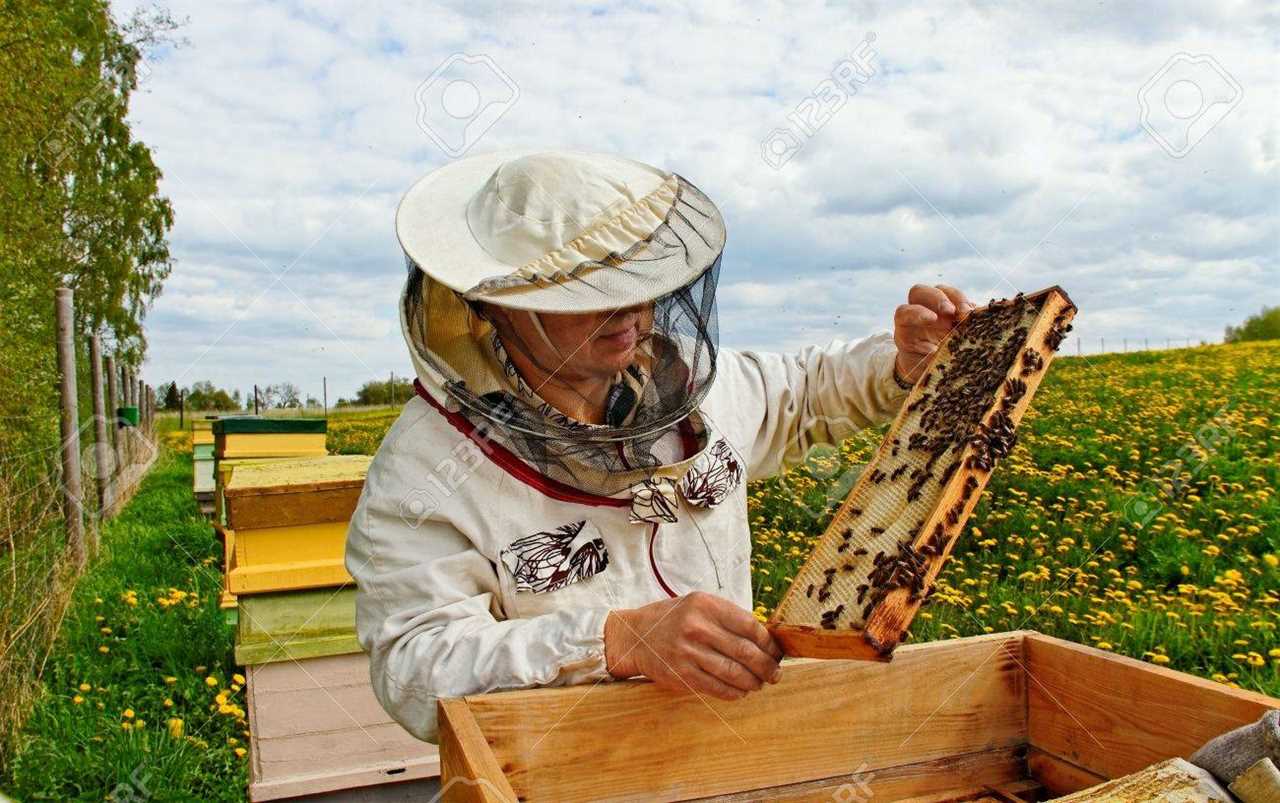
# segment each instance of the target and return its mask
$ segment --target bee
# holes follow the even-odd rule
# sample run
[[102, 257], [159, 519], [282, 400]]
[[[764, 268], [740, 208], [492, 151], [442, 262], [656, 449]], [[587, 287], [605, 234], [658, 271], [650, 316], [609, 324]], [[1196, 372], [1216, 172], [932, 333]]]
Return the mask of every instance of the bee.
[[814, 589], [814, 584], [810, 583], [807, 588], [806, 593], [806, 597], [812, 598]]
[[864, 556], [868, 554], [868, 550], [864, 547], [857, 547], [852, 554], [855, 556]]

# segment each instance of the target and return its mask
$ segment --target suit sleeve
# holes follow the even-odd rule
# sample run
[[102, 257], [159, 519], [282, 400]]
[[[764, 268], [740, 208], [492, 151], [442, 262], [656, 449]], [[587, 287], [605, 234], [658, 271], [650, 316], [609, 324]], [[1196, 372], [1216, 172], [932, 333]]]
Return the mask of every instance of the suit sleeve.
[[749, 479], [767, 478], [800, 461], [813, 443], [837, 443], [860, 429], [885, 423], [894, 416], [908, 393], [897, 384], [893, 374], [897, 350], [889, 333], [883, 333], [853, 342], [835, 341], [824, 347], [809, 347], [792, 354], [722, 351], [718, 381], [725, 381], [725, 390], [733, 394], [736, 415], [743, 424], [748, 456]]
[[502, 689], [571, 684], [611, 678], [605, 667], [603, 630], [608, 608], [563, 610], [527, 619], [505, 619], [500, 608], [498, 569], [452, 523], [432, 518], [418, 520], [402, 515], [396, 473], [413, 466], [395, 465], [407, 458], [380, 454], [373, 464], [348, 531], [346, 566], [357, 584], [356, 635], [369, 656], [373, 692], [386, 711], [413, 735], [428, 742], [438, 741], [436, 704], [439, 699]]

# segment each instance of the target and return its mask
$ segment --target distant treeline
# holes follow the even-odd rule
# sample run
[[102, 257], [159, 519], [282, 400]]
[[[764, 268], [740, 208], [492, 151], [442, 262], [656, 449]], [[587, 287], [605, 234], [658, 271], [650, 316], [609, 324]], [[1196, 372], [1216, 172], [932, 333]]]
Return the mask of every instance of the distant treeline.
[[1232, 326], [1226, 326], [1224, 341], [1229, 343], [1258, 340], [1280, 339], [1280, 306], [1274, 307], [1265, 307], [1256, 315], [1250, 317], [1238, 327]]

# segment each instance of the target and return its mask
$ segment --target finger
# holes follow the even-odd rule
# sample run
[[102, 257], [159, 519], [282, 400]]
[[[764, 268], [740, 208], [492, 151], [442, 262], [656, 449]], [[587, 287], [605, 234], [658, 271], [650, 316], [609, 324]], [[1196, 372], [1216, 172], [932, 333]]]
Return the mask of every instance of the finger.
[[[777, 641], [772, 635], [768, 629], [762, 625], [758, 628], [761, 635], [757, 639], [757, 644], [776, 661], [780, 662], [784, 654], [783, 650]], [[760, 640], [763, 639], [763, 644]]]
[[717, 606], [717, 620], [725, 630], [718, 633], [712, 632], [707, 642], [712, 648], [747, 666], [762, 681], [773, 682], [777, 674], [777, 663], [781, 656], [781, 652], [766, 628], [747, 611], [725, 600], [723, 606]]
[[680, 684], [680, 688], [687, 690], [691, 689], [700, 694], [708, 694], [713, 698], [730, 700], [746, 698], [746, 692], [727, 683], [695, 667], [691, 667], [675, 682]]
[[761, 683], [774, 682], [778, 672], [778, 660], [767, 652], [764, 647], [754, 639], [736, 635], [727, 631], [722, 631], [711, 639], [709, 646], [718, 653], [746, 669]]
[[941, 337], [934, 337], [930, 332], [913, 329], [896, 332], [894, 339], [899, 351], [907, 354], [930, 355], [937, 349]]
[[962, 291], [952, 286], [940, 284], [936, 287], [943, 292], [952, 303], [957, 311], [956, 316], [959, 321], [965, 318], [976, 306]]
[[918, 327], [930, 325], [938, 321], [938, 315], [933, 310], [918, 304], [902, 304], [897, 307], [894, 314], [894, 323], [896, 327]]
[[[744, 692], [756, 691], [766, 682], [766, 678], [761, 678], [746, 664], [733, 655], [712, 648], [698, 651], [695, 655], [695, 660], [699, 668], [725, 683]], [[737, 654], [744, 654], [746, 651], [730, 645], [726, 648]], [[738, 639], [741, 644], [748, 644], [744, 640]], [[752, 645], [748, 645], [753, 650], [759, 651]]]
[[917, 284], [911, 288], [908, 294], [908, 303], [923, 306], [941, 315], [950, 316], [956, 314], [956, 309], [952, 302], [943, 291], [936, 287]]
[[736, 700], [744, 696], [746, 692], [723, 682], [699, 668], [694, 663], [686, 663], [678, 670], [670, 664], [664, 664], [658, 672], [647, 676], [662, 688], [680, 692], [692, 691], [697, 694], [708, 695], [725, 700]]

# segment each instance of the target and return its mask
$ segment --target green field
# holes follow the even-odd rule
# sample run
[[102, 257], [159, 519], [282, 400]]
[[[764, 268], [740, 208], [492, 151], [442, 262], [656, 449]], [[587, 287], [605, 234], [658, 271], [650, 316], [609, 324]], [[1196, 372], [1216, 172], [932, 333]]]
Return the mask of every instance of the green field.
[[[1280, 643], [1276, 631], [1280, 598], [1280, 341], [1151, 353], [1057, 360], [1021, 427], [1018, 447], [998, 469], [934, 596], [913, 625], [912, 640], [929, 640], [1026, 627], [1240, 686], [1280, 696]], [[101, 799], [243, 799], [246, 771], [242, 680], [231, 656], [231, 635], [217, 607], [219, 546], [191, 500], [191, 460], [167, 448], [136, 498], [103, 530], [104, 555], [80, 582], [45, 674], [45, 693], [34, 706], [12, 773], [0, 786], [24, 800]], [[801, 467], [749, 489], [757, 617], [766, 617], [881, 435], [869, 431], [839, 446], [818, 451]], [[372, 453], [397, 413], [387, 409], [330, 415], [329, 449], [341, 453]]]

